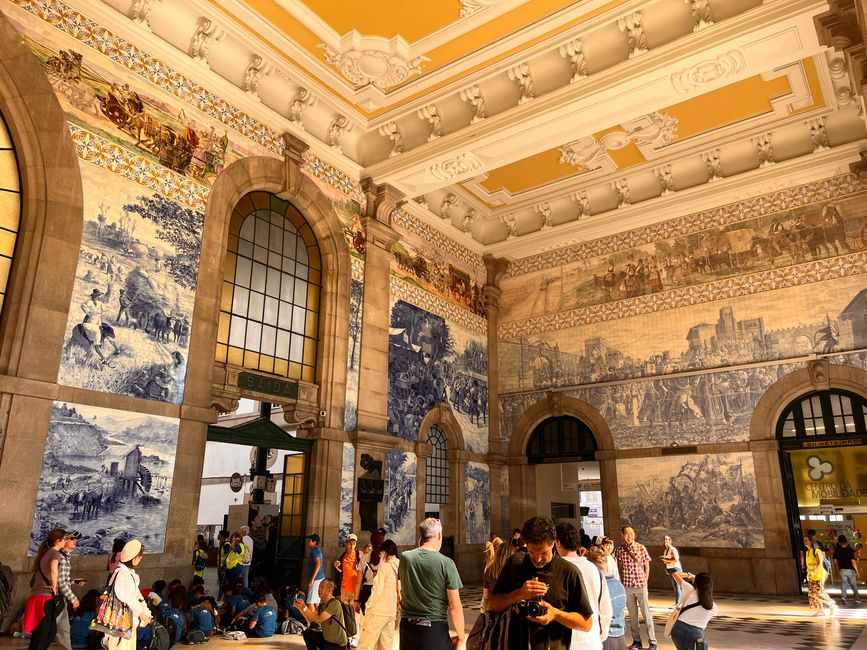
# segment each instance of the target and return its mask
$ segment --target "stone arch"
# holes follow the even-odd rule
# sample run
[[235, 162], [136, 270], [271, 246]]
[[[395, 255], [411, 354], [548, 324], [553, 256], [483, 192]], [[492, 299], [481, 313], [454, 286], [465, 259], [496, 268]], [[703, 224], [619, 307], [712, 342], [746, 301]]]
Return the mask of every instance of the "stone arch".
[[[229, 225], [233, 209], [244, 195], [257, 190], [270, 192], [292, 203], [304, 216], [317, 238], [322, 256], [322, 275], [317, 376], [319, 407], [327, 412], [325, 426], [342, 429], [348, 346], [345, 324], [349, 320], [350, 258], [344, 238], [342, 225], [330, 201], [312, 179], [300, 173], [300, 155], [294, 158], [250, 157], [233, 163], [217, 177], [208, 198], [200, 259], [207, 260], [200, 268], [190, 348], [188, 376], [210, 377], [213, 371], [217, 329]], [[208, 408], [215, 404], [210, 380], [193, 387], [188, 383], [187, 402]], [[196, 374], [194, 367], [205, 372]]]
[[609, 426], [600, 413], [590, 403], [552, 391], [525, 410], [514, 425], [508, 448], [508, 457], [510, 492], [510, 526], [519, 528], [526, 519], [538, 513], [536, 506], [536, 492], [535, 469], [528, 464], [526, 450], [531, 435], [540, 423], [551, 417], [570, 416], [582, 420], [590, 429], [596, 439], [598, 449], [596, 457], [600, 464], [600, 474], [603, 497], [603, 514], [607, 526], [619, 526], [619, 504], [617, 488], [615, 445]]
[[449, 450], [461, 450], [466, 451], [465, 447], [465, 443], [460, 425], [454, 416], [451, 407], [445, 402], [439, 402], [436, 406], [429, 411], [423, 419], [419, 427], [418, 442], [424, 442], [428, 431], [434, 425], [438, 425], [446, 435], [449, 447]]
[[23, 204], [19, 231], [0, 330], [0, 370], [3, 374], [52, 383], [56, 382], [83, 227], [83, 195], [79, 164], [62, 109], [44, 71], [21, 36], [6, 17], [0, 14], [0, 110], [6, 119], [19, 161]]

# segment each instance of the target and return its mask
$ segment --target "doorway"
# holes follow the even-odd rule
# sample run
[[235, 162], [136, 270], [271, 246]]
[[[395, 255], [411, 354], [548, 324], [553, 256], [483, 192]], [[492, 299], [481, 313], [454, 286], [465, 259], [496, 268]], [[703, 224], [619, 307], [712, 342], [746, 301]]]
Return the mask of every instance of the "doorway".
[[[777, 437], [780, 443], [782, 472], [793, 547], [802, 586], [805, 579], [801, 557], [803, 550], [803, 536], [812, 530], [831, 558], [839, 537], [843, 535], [855, 552], [861, 575], [867, 567], [864, 558], [859, 559], [867, 526], [867, 474], [862, 469], [867, 466], [867, 431], [865, 427], [867, 400], [854, 393], [838, 390], [811, 392], [792, 402], [783, 412], [777, 426]], [[840, 593], [840, 576], [835, 567], [826, 588], [833, 593]]]

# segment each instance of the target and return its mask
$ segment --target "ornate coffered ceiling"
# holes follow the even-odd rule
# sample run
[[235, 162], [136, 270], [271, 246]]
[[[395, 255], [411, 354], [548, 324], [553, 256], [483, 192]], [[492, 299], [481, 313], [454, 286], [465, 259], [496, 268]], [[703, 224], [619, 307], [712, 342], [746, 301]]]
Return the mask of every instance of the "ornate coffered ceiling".
[[75, 0], [74, 4], [201, 80], [277, 130], [287, 130], [310, 142], [313, 153], [358, 179], [367, 175], [416, 199], [407, 208], [417, 216], [477, 251], [518, 256], [662, 219], [695, 203], [726, 200], [755, 188], [831, 174], [857, 159], [866, 134], [860, 94], [861, 57], [858, 53], [853, 0], [440, 0], [436, 2], [312, 0]]

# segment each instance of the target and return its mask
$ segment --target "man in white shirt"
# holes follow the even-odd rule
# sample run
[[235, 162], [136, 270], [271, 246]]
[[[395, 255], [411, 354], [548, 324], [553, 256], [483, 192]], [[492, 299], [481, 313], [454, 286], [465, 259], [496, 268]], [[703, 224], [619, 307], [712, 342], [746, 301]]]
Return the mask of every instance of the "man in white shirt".
[[242, 568], [241, 579], [245, 588], [247, 588], [249, 584], [249, 576], [252, 563], [253, 545], [254, 543], [249, 534], [250, 530], [248, 526], [242, 526], [239, 531], [242, 536], [242, 542], [245, 548], [244, 555], [241, 562]]
[[584, 632], [573, 629], [570, 650], [601, 650], [603, 642], [607, 637], [612, 617], [612, 608], [606, 579], [595, 565], [577, 553], [581, 540], [580, 534], [571, 523], [561, 523], [556, 526], [556, 539], [555, 544], [558, 554], [565, 560], [575, 565], [581, 575], [582, 581], [593, 611], [592, 616], [592, 625], [589, 631]]

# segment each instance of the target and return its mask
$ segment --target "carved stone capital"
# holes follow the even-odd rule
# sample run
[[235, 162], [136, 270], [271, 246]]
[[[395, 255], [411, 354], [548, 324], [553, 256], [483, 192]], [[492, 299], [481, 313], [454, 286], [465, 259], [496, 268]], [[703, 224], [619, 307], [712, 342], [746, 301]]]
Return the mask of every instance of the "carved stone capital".
[[503, 292], [501, 288], [488, 284], [483, 287], [488, 313], [489, 320], [493, 317], [494, 313], [499, 309], [499, 302]]
[[362, 220], [362, 225], [365, 230], [365, 236], [368, 250], [373, 246], [388, 252], [393, 244], [399, 240], [401, 236], [388, 225], [374, 218], [364, 217]]
[[404, 203], [404, 194], [389, 184], [376, 184], [371, 177], [366, 177], [361, 180], [361, 187], [366, 197], [365, 218], [376, 220], [383, 224], [390, 225], [392, 212]]
[[815, 360], [811, 360], [808, 365], [810, 374], [811, 380], [817, 387], [826, 387], [829, 381], [829, 373], [828, 362], [824, 359], [817, 359]]
[[288, 425], [293, 425], [299, 430], [311, 430], [320, 426], [318, 413], [310, 408], [306, 408], [297, 404], [289, 406], [284, 406], [282, 415], [284, 422]]
[[299, 193], [303, 179], [303, 175], [301, 169], [303, 162], [303, 154], [309, 149], [309, 145], [289, 132], [284, 132], [282, 137], [284, 144], [284, 172], [285, 174], [283, 191], [291, 193], [293, 196]]
[[218, 414], [229, 413], [236, 411], [239, 406], [239, 395], [221, 388], [214, 387], [211, 392], [210, 407], [218, 412]]
[[486, 285], [499, 288], [499, 283], [506, 272], [510, 263], [509, 259], [494, 256], [490, 254], [484, 254], [483, 259], [487, 273]]

